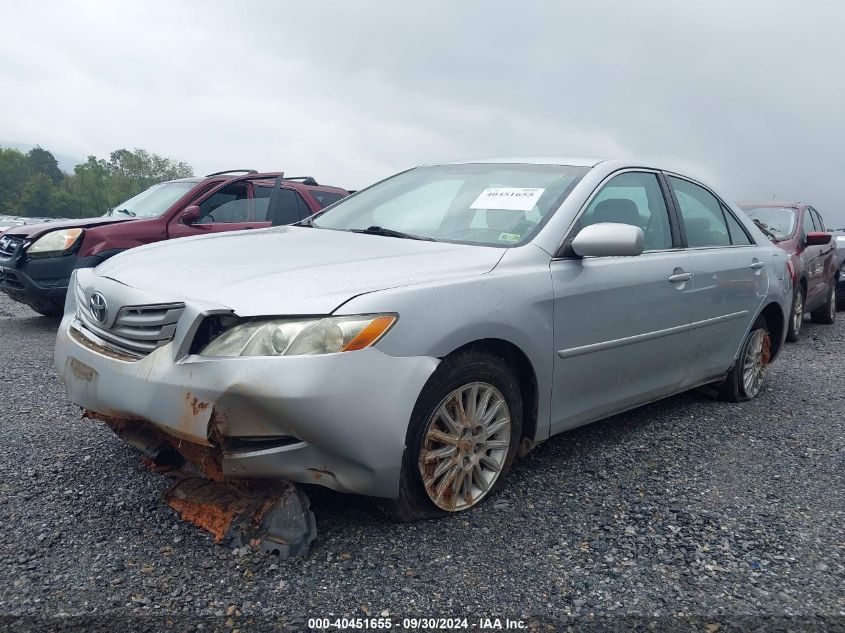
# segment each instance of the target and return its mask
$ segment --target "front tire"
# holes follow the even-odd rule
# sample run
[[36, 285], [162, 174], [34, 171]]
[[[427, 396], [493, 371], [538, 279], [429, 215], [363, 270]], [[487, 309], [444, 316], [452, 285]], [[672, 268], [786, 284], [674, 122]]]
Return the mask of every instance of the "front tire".
[[817, 323], [826, 324], [833, 324], [835, 320], [837, 308], [837, 284], [834, 278], [830, 283], [830, 289], [826, 300], [824, 304], [816, 310], [811, 313], [812, 320]]
[[725, 380], [719, 387], [718, 394], [721, 400], [733, 402], [747, 401], [757, 396], [761, 390], [764, 370], [771, 357], [771, 343], [770, 334], [765, 320], [761, 315], [752, 326], [744, 341], [740, 352], [733, 366]]
[[400, 482], [400, 493], [390, 512], [403, 520], [432, 518], [473, 508], [500, 487], [515, 458], [522, 433], [522, 399], [517, 379], [504, 359], [486, 352], [469, 351], [444, 359], [423, 389], [414, 408], [407, 435]]

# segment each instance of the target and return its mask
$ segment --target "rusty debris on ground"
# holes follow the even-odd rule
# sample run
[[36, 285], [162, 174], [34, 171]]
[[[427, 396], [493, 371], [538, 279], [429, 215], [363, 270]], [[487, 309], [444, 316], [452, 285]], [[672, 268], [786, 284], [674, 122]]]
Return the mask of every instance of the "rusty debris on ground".
[[[224, 480], [222, 465], [223, 438], [218, 429], [219, 419], [213, 410], [209, 422], [210, 445], [195, 443], [172, 436], [143, 421], [102, 414], [86, 410], [83, 417], [103, 422], [125, 441], [142, 451], [142, 463], [155, 472], [172, 472], [180, 478], [164, 493], [164, 500], [186, 520], [210, 532], [217, 542], [234, 547], [250, 547], [254, 550], [277, 554], [283, 558], [306, 556], [311, 543], [316, 536], [316, 522], [307, 496], [295, 484], [285, 481]], [[196, 414], [209, 406], [195, 398], [187, 401]], [[321, 470], [317, 475], [334, 473]]]
[[217, 542], [233, 547], [249, 547], [254, 550], [278, 555], [283, 558], [305, 557], [316, 534], [316, 524], [307, 496], [293, 484], [288, 482], [275, 482], [271, 485], [251, 482], [221, 483], [199, 478], [183, 478], [174, 483], [164, 494], [165, 501], [179, 513], [182, 518], [210, 532]]

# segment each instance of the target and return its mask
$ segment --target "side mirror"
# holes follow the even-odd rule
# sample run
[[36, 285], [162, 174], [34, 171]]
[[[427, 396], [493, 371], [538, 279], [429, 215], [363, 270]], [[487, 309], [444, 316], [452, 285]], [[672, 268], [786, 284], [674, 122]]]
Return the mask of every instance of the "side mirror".
[[806, 234], [805, 243], [808, 246], [820, 246], [825, 245], [830, 243], [832, 237], [829, 233], [821, 232], [813, 231], [815, 232], [809, 232]]
[[583, 257], [632, 256], [640, 255], [643, 251], [644, 234], [641, 228], [629, 224], [613, 223], [598, 223], [587, 226], [580, 231], [572, 241], [572, 249], [578, 255]]
[[184, 209], [181, 215], [181, 220], [183, 224], [189, 225], [194, 223], [198, 221], [200, 217], [201, 211], [199, 205], [191, 205]]

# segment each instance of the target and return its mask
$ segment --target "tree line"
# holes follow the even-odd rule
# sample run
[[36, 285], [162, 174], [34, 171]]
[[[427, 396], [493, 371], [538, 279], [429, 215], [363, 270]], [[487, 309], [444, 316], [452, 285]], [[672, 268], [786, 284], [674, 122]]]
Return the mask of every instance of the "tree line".
[[82, 163], [75, 166], [72, 174], [61, 171], [53, 153], [40, 147], [36, 147], [26, 153], [10, 148], [0, 148], [0, 214], [16, 216], [70, 218], [98, 216], [157, 182], [194, 175], [193, 170], [188, 164], [163, 157], [142, 149], [119, 149], [111, 153], [108, 160], [90, 156]]

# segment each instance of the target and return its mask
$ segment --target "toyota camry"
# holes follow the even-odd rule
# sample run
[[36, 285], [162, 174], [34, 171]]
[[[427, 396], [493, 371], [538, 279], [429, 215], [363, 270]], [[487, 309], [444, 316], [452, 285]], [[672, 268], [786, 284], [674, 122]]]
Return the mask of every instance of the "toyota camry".
[[209, 478], [279, 480], [314, 483], [341, 491], [385, 498], [401, 518], [418, 518], [471, 509], [501, 485], [515, 458], [557, 433], [708, 383], [721, 398], [740, 402], [760, 393], [766, 368], [782, 348], [792, 292], [785, 255], [741, 212], [703, 182], [675, 172], [630, 161], [567, 159], [509, 159], [469, 161], [412, 168], [360, 191], [298, 225], [210, 235], [136, 248], [91, 269], [75, 270], [57, 340], [55, 362], [71, 400], [153, 458], [174, 452]]

